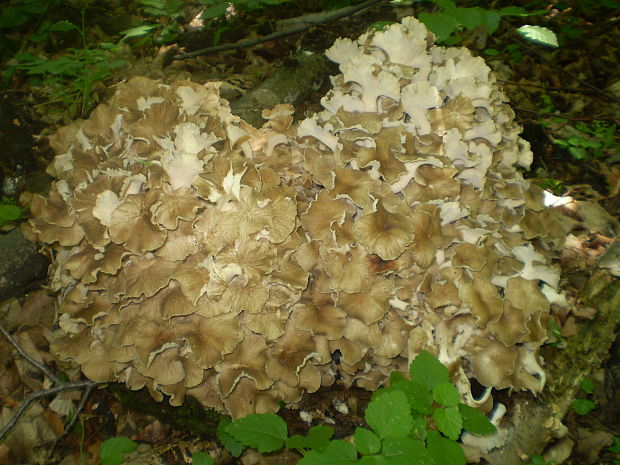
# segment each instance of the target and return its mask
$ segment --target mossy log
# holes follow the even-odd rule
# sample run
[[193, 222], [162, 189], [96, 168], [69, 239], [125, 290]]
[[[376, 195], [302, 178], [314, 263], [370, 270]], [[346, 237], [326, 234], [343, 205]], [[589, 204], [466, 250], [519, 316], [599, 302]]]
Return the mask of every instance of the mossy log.
[[[517, 396], [517, 400], [510, 406], [510, 423], [508, 427], [508, 440], [503, 448], [494, 450], [486, 457], [489, 465], [520, 465], [529, 462], [530, 457], [543, 451], [546, 445], [553, 441], [561, 431], [561, 422], [580, 393], [580, 383], [585, 377], [590, 377], [608, 358], [610, 348], [615, 338], [615, 331], [620, 310], [620, 280], [609, 268], [614, 269], [613, 265], [607, 268], [599, 267], [590, 278], [582, 293], [580, 300], [580, 306], [593, 308], [597, 310], [595, 318], [581, 325], [578, 334], [567, 339], [566, 347], [561, 349], [550, 347], [544, 353], [548, 378], [546, 387], [542, 394], [536, 398], [529, 396]], [[611, 262], [610, 257], [614, 257], [616, 269], [620, 264], [620, 241], [616, 241], [605, 256], [604, 262]]]

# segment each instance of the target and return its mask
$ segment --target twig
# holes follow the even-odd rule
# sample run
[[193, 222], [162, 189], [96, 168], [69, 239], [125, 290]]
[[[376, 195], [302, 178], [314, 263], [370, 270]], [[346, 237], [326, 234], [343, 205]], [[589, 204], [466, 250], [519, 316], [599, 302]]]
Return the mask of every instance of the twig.
[[62, 381], [46, 367], [30, 356], [25, 352], [13, 338], [8, 331], [4, 326], [5, 325], [0, 324], [0, 331], [11, 344], [16, 349], [19, 354], [31, 364], [42, 372], [55, 384], [62, 384]]
[[[90, 393], [98, 383], [88, 380], [72, 382], [64, 382], [50, 371], [49, 369], [34, 359], [23, 350], [11, 335], [4, 325], [0, 324], [0, 331], [22, 357], [46, 375], [53, 383], [53, 387], [29, 394], [19, 407], [13, 416], [0, 431], [0, 440], [14, 427], [17, 422], [23, 415], [34, 400], [67, 391], [87, 388], [86, 392], [82, 398], [79, 406], [74, 417], [75, 418], [84, 406], [87, 398]], [[74, 420], [71, 421], [69, 425], [73, 424]], [[54, 444], [55, 447], [57, 441]]]
[[225, 44], [206, 48], [187, 53], [174, 56], [172, 60], [183, 60], [212, 53], [228, 50], [246, 48], [261, 43], [270, 41], [305, 31], [311, 27], [339, 19], [371, 6], [383, 0], [368, 0], [357, 5], [353, 5], [319, 15], [313, 15], [312, 19], [304, 19], [300, 20], [300, 24], [273, 33], [259, 38], [241, 41], [231, 44]]

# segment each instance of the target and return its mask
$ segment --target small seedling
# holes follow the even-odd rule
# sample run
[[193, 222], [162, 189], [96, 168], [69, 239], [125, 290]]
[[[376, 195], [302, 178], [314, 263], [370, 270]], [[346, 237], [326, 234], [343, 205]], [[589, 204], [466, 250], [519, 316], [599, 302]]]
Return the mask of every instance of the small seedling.
[[[596, 407], [596, 403], [588, 399], [582, 398], [578, 398], [574, 400], [572, 405], [575, 412], [579, 415], [586, 415]], [[581, 389], [587, 394], [589, 395], [593, 394], [595, 387], [591, 380], [585, 377], [580, 384]]]

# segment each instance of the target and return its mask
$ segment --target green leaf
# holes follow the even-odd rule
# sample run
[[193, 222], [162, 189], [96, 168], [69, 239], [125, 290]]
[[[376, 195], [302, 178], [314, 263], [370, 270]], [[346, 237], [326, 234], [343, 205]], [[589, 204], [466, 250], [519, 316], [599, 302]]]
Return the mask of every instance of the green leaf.
[[581, 147], [569, 147], [568, 150], [572, 157], [578, 160], [583, 160], [588, 158], [588, 155], [587, 150]]
[[334, 431], [332, 427], [322, 425], [318, 425], [311, 428], [308, 433], [307, 436], [295, 435], [286, 440], [286, 445], [288, 448], [299, 449], [306, 449], [323, 450], [329, 443], [329, 441], [333, 435]]
[[442, 13], [436, 13], [420, 12], [418, 19], [425, 24], [427, 28], [437, 36], [437, 41], [441, 42], [447, 39], [452, 33], [458, 29], [458, 24], [454, 16]]
[[366, 421], [382, 439], [387, 438], [396, 438], [405, 437], [410, 433], [412, 426], [411, 408], [404, 393], [400, 391], [394, 391], [392, 392], [386, 392], [371, 401], [366, 409], [365, 416]]
[[491, 48], [488, 48], [483, 51], [486, 55], [492, 56], [496, 56], [500, 54], [501, 53], [499, 50]]
[[445, 12], [450, 14], [456, 9], [456, 5], [454, 1], [452, 0], [432, 0], [435, 4]]
[[555, 48], [559, 47], [557, 37], [555, 33], [549, 29], [545, 27], [529, 25], [524, 25], [517, 29], [518, 33], [523, 36], [527, 40], [547, 46]]
[[411, 407], [415, 411], [425, 414], [431, 414], [433, 410], [432, 405], [433, 400], [432, 395], [427, 389], [426, 387], [408, 380], [404, 379], [404, 381], [399, 381], [390, 385], [391, 390], [398, 390], [404, 392]]
[[427, 443], [427, 449], [437, 465], [466, 465], [466, 460], [461, 446], [456, 442], [443, 437], [437, 431], [431, 430], [428, 432]]
[[413, 423], [411, 435], [414, 439], [426, 440], [427, 433], [428, 427], [428, 423], [425, 417], [421, 415], [413, 415]]
[[324, 451], [309, 451], [298, 463], [298, 465], [348, 465], [358, 463], [356, 449], [354, 445], [346, 441], [340, 440], [334, 440], [336, 441], [331, 441]]
[[20, 218], [22, 212], [20, 208], [14, 205], [0, 204], [0, 226], [9, 221], [16, 220]]
[[448, 382], [439, 384], [433, 388], [433, 397], [435, 401], [445, 407], [453, 406], [457, 406], [459, 404], [461, 397], [459, 392], [453, 384]]
[[458, 7], [454, 13], [454, 17], [457, 21], [459, 23], [467, 29], [472, 29], [479, 25], [485, 24], [484, 15], [485, 10], [479, 7], [468, 8], [464, 8]]
[[596, 404], [590, 400], [586, 399], [575, 399], [572, 405], [575, 412], [579, 415], [586, 415], [595, 408], [596, 408]]
[[210, 455], [206, 453], [201, 451], [196, 451], [192, 456], [192, 465], [214, 465], [214, 461], [210, 456]]
[[495, 433], [497, 429], [485, 415], [477, 409], [461, 403], [458, 407], [463, 420], [463, 429], [469, 432], [480, 435], [487, 435]]
[[124, 454], [132, 452], [138, 447], [137, 443], [125, 437], [114, 437], [106, 440], [101, 444], [99, 454], [102, 465], [120, 465], [125, 461]]
[[391, 465], [436, 465], [426, 448], [424, 442], [410, 438], [400, 438], [398, 439], [387, 439], [383, 442], [382, 455], [386, 457], [386, 462]]
[[152, 32], [158, 26], [156, 25], [149, 24], [145, 24], [140, 26], [135, 27], [119, 32], [126, 38], [137, 38], [145, 36]]
[[64, 20], [56, 22], [52, 25], [51, 25], [49, 30], [55, 32], [61, 32], [76, 29], [74, 30], [79, 30], [78, 27], [69, 21], [65, 20]]
[[232, 419], [229, 417], [224, 417], [218, 424], [216, 431], [216, 435], [218, 439], [229, 453], [234, 457], [239, 457], [243, 451], [245, 447], [238, 441], [226, 432], [226, 427], [232, 423]]
[[247, 446], [253, 447], [262, 453], [274, 451], [283, 447], [284, 443], [288, 436], [287, 425], [280, 417], [272, 413], [264, 414], [251, 414], [243, 418], [234, 421], [224, 429], [225, 431], [238, 441]]
[[432, 355], [423, 349], [412, 362], [409, 370], [411, 380], [416, 383], [420, 384], [425, 387], [430, 391], [439, 384], [449, 382], [449, 375], [448, 371], [444, 365]]
[[381, 447], [381, 443], [378, 437], [372, 432], [368, 430], [363, 428], [357, 427], [355, 431], [354, 438], [354, 442], [357, 449], [361, 454], [367, 455], [371, 455], [376, 454], [380, 451]]
[[444, 408], [436, 408], [432, 415], [439, 430], [450, 439], [456, 441], [460, 435], [463, 424], [461, 415], [457, 407], [448, 407]]

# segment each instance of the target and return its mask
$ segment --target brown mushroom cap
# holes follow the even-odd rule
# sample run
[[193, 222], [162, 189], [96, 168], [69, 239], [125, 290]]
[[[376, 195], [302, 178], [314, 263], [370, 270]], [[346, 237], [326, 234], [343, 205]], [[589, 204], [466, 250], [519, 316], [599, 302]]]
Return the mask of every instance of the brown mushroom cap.
[[59, 327], [51, 346], [58, 359], [78, 363], [89, 378], [102, 382], [121, 381], [133, 389], [145, 387], [160, 401], [165, 393], [176, 406], [189, 394], [207, 406], [236, 415], [277, 410], [279, 402], [296, 403], [305, 395], [336, 381], [375, 389], [394, 370], [405, 371], [409, 361], [425, 348], [449, 366], [462, 393], [475, 406], [469, 379], [475, 378], [488, 389], [483, 402], [490, 402], [490, 389], [511, 387], [539, 392], [545, 381], [536, 350], [544, 341], [550, 304], [539, 288], [542, 282], [556, 289], [560, 272], [550, 265], [551, 246], [561, 242], [562, 229], [544, 207], [541, 190], [525, 181], [517, 169], [530, 165], [532, 155], [504, 95], [485, 62], [465, 49], [433, 46], [433, 37], [419, 21], [405, 17], [401, 23], [367, 33], [357, 40], [339, 39], [326, 55], [340, 64], [341, 74], [332, 79], [333, 88], [322, 100], [324, 111], [293, 125], [293, 108], [285, 105], [263, 112], [268, 121], [259, 130], [236, 118], [218, 94], [218, 83], [197, 84], [185, 81], [167, 85], [139, 77], [118, 85], [116, 94], [83, 122], [62, 128], [49, 140], [57, 155], [47, 171], [57, 178], [48, 197], [33, 197], [32, 217], [23, 228], [27, 237], [45, 242], [56, 251], [49, 287], [59, 291]]

